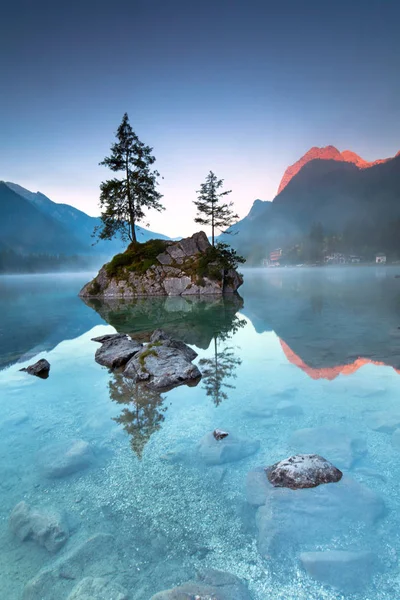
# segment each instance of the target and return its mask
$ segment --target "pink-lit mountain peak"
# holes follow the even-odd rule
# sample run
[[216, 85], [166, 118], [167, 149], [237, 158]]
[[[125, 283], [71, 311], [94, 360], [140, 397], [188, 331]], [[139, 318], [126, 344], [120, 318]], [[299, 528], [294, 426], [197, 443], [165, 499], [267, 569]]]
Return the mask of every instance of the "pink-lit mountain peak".
[[351, 163], [361, 169], [365, 169], [378, 164], [391, 160], [391, 158], [381, 159], [371, 162], [365, 160], [355, 153], [349, 150], [345, 150], [341, 152], [332, 145], [324, 147], [313, 147], [307, 152], [295, 163], [287, 168], [279, 185], [278, 194], [285, 188], [290, 181], [300, 170], [304, 165], [311, 161], [316, 159], [325, 160], [333, 160]]

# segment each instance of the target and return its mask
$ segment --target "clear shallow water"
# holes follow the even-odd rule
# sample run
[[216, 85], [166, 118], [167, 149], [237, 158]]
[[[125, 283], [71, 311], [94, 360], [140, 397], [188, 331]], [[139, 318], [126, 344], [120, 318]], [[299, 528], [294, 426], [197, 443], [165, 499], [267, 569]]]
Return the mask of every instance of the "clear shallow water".
[[[27, 583], [43, 569], [51, 569], [93, 535], [104, 532], [114, 535], [115, 547], [107, 540], [84, 556], [81, 575], [102, 575], [125, 586], [132, 600], [149, 599], [154, 593], [191, 579], [195, 571], [210, 567], [237, 574], [248, 586], [253, 600], [392, 599], [400, 597], [399, 555], [400, 549], [399, 447], [392, 435], [399, 414], [400, 324], [400, 279], [395, 279], [396, 269], [355, 268], [351, 269], [247, 271], [241, 294], [245, 303], [187, 302], [180, 299], [142, 300], [132, 304], [86, 305], [75, 296], [89, 276], [1, 278], [0, 365], [1, 434], [0, 439], [0, 580], [1, 598], [19, 600]], [[95, 363], [92, 337], [117, 330], [146, 337], [152, 329], [162, 326], [196, 348], [207, 376], [196, 388], [181, 387], [160, 395], [142, 393]], [[310, 452], [328, 448], [324, 455], [344, 471], [343, 482], [317, 488], [346, 489], [348, 479], [353, 482], [337, 510], [328, 508], [330, 500], [310, 494], [305, 513], [274, 499], [266, 522], [267, 530], [277, 529], [277, 536], [260, 535], [255, 508], [246, 501], [246, 476], [255, 467], [269, 465], [305, 448]], [[373, 551], [377, 557], [372, 579], [358, 592], [337, 590], [310, 577], [299, 563], [300, 553], [320, 550]], [[52, 507], [68, 515], [71, 535], [66, 545], [54, 556], [31, 541], [21, 542], [11, 534], [7, 523], [13, 507], [22, 500], [35, 507]], [[90, 443], [95, 459], [91, 467], [60, 479], [46, 479], [39, 467], [38, 454], [48, 443], [79, 438]], [[208, 467], [195, 449], [200, 439], [218, 426], [243, 439], [260, 441], [260, 451], [239, 461]], [[28, 597], [65, 600], [77, 581], [65, 578], [60, 568], [56, 580]], [[19, 372], [38, 352], [51, 363], [50, 378], [44, 381]], [[216, 350], [222, 381], [215, 381]], [[313, 429], [304, 435], [297, 430]], [[135, 396], [136, 404], [125, 402]]]

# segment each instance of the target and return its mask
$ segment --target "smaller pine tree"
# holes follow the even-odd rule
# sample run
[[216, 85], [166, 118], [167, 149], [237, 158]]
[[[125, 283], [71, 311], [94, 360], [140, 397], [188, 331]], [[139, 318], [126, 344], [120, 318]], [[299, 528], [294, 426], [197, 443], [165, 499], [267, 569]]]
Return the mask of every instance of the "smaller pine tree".
[[223, 180], [218, 178], [211, 170], [206, 178], [205, 182], [201, 184], [200, 190], [197, 191], [197, 199], [194, 203], [197, 209], [197, 213], [195, 222], [201, 225], [210, 226], [212, 234], [212, 245], [215, 246], [215, 229], [219, 229], [222, 233], [229, 233], [229, 228], [238, 220], [239, 216], [232, 211], [233, 202], [225, 203], [221, 203], [222, 198], [231, 193], [231, 190], [223, 191], [219, 191], [223, 185]]

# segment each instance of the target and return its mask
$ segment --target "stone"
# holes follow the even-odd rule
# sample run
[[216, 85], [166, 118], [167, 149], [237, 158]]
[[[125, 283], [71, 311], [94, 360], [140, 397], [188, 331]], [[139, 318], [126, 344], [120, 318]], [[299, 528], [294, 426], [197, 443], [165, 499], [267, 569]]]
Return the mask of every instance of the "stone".
[[128, 600], [128, 594], [126, 589], [116, 583], [111, 583], [106, 579], [98, 577], [84, 577], [74, 588], [67, 598], [67, 600]]
[[396, 429], [400, 428], [400, 412], [396, 411], [376, 411], [368, 414], [366, 418], [368, 426], [375, 431], [387, 433], [393, 433]]
[[66, 598], [80, 580], [87, 577], [100, 578], [107, 578], [117, 570], [118, 560], [115, 547], [115, 540], [113, 536], [105, 533], [99, 533], [90, 537], [69, 551], [61, 555], [49, 565], [40, 570], [38, 574], [27, 583], [24, 589], [22, 600], [58, 600]]
[[400, 428], [399, 428], [395, 430], [392, 435], [392, 444], [395, 448], [400, 449]]
[[246, 479], [246, 496], [247, 502], [253, 506], [258, 507], [264, 505], [267, 497], [270, 492], [271, 485], [266, 475], [265, 468], [263, 467], [257, 467], [257, 468], [249, 472]]
[[154, 595], [150, 600], [252, 600], [247, 588], [239, 578], [229, 573], [225, 573], [220, 571], [210, 569], [198, 575], [196, 580], [187, 582], [172, 589], [160, 592]]
[[214, 437], [217, 441], [221, 440], [225, 438], [230, 434], [226, 432], [219, 429], [216, 429], [213, 431], [213, 435]]
[[69, 537], [69, 530], [67, 522], [64, 515], [53, 509], [39, 510], [30, 507], [26, 502], [22, 501], [15, 506], [9, 518], [9, 526], [13, 534], [21, 541], [32, 540], [44, 547], [51, 553], [57, 552], [67, 541]]
[[[350, 527], [364, 525], [368, 530], [385, 514], [385, 506], [382, 498], [368, 487], [344, 475], [341, 480], [333, 485], [321, 485], [317, 487], [296, 490], [275, 487], [269, 483], [262, 488], [259, 481], [255, 487], [257, 495], [250, 488], [250, 495], [254, 505], [256, 499], [259, 506], [256, 516], [256, 523], [258, 531], [258, 545], [260, 553], [264, 556], [282, 552], [286, 553], [294, 548], [329, 543], [344, 531], [348, 531]], [[265, 500], [261, 506], [263, 492]], [[250, 483], [254, 483], [254, 479], [250, 479]]]
[[38, 462], [41, 469], [45, 476], [49, 478], [57, 478], [66, 476], [82, 470], [93, 464], [94, 460], [94, 456], [91, 447], [86, 441], [79, 440], [73, 440], [53, 443], [41, 449], [38, 454]]
[[201, 378], [201, 374], [198, 368], [190, 362], [182, 351], [176, 348], [163, 345], [147, 348], [136, 354], [127, 364], [124, 371], [124, 376], [132, 378], [136, 382], [144, 381], [149, 387], [159, 390], [166, 390], [170, 388], [185, 384], [192, 385], [196, 385]]
[[290, 417], [299, 416], [303, 414], [303, 410], [302, 407], [290, 401], [286, 400], [281, 400], [276, 406], [276, 412], [280, 415]]
[[124, 334], [121, 334], [105, 340], [95, 353], [95, 361], [104, 366], [111, 368], [116, 368], [124, 366], [131, 358], [143, 348], [143, 345]]
[[368, 584], [373, 574], [374, 568], [376, 564], [376, 557], [371, 551], [362, 551], [358, 552], [334, 550], [329, 551], [313, 552], [304, 552], [300, 554], [300, 562], [309, 575], [321, 582], [330, 585], [343, 591], [352, 593], [359, 591]]
[[315, 454], [300, 454], [288, 458], [278, 462], [266, 469], [266, 474], [270, 483], [275, 487], [285, 487], [295, 490], [299, 489], [316, 487], [321, 484], [336, 483], [342, 479], [343, 473], [324, 458]]
[[177, 349], [184, 354], [185, 358], [189, 361], [193, 361], [198, 355], [195, 351], [183, 342], [181, 341], [172, 339], [166, 332], [161, 329], [156, 329], [151, 336], [150, 341], [151, 344], [159, 343], [165, 346]]
[[122, 337], [126, 337], [126, 335], [117, 333], [115, 334], [106, 334], [104, 335], [91, 338], [91, 341], [102, 343], [112, 340], [121, 339]]
[[173, 259], [171, 255], [169, 253], [165, 252], [166, 253], [162, 253], [157, 256], [157, 260], [158, 260], [160, 264], [165, 265], [170, 265], [173, 263]]
[[36, 376], [43, 379], [47, 379], [49, 375], [50, 367], [50, 363], [45, 359], [41, 359], [34, 364], [24, 368], [20, 369], [20, 371], [27, 372], [28, 374]]
[[351, 468], [355, 462], [365, 455], [367, 450], [364, 440], [353, 437], [338, 427], [333, 427], [323, 426], [321, 427], [300, 429], [294, 432], [290, 440], [290, 444], [297, 453], [317, 453], [323, 456], [328, 456], [331, 461], [339, 468]]
[[198, 445], [197, 449], [199, 456], [204, 463], [208, 465], [218, 465], [230, 462], [241, 460], [254, 454], [260, 449], [260, 442], [257, 440], [238, 439], [235, 435], [230, 434], [218, 440], [214, 437], [214, 433], [210, 432], [201, 439]]

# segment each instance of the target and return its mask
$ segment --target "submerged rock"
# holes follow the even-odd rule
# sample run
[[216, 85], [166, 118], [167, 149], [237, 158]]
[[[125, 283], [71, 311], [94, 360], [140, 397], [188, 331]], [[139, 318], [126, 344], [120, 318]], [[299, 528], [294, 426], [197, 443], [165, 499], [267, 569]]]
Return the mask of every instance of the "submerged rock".
[[351, 468], [356, 461], [366, 454], [367, 450], [365, 441], [350, 435], [338, 427], [333, 427], [323, 426], [321, 427], [300, 429], [294, 432], [290, 440], [290, 444], [296, 452], [303, 453], [317, 453], [324, 456], [328, 456], [339, 468]]
[[217, 465], [240, 460], [252, 455], [256, 453], [260, 447], [260, 442], [257, 440], [238, 439], [235, 435], [230, 434], [218, 439], [215, 436], [213, 431], [204, 436], [200, 441], [197, 448], [200, 458], [208, 465]]
[[200, 370], [187, 359], [187, 354], [177, 348], [164, 345], [150, 344], [131, 359], [126, 366], [124, 372], [124, 376], [132, 378], [136, 382], [144, 382], [150, 387], [154, 389], [162, 390], [178, 386], [184, 384], [197, 384], [201, 377]]
[[240, 579], [232, 574], [210, 569], [199, 575], [195, 581], [190, 581], [171, 589], [160, 592], [154, 595], [150, 600], [247, 600], [251, 600], [251, 597], [246, 586], [242, 583]]
[[104, 366], [111, 368], [116, 368], [124, 366], [131, 358], [143, 348], [142, 344], [137, 342], [125, 334], [115, 334], [117, 335], [106, 336], [102, 336], [99, 338], [95, 338], [94, 341], [101, 341], [102, 343], [101, 347], [97, 349], [95, 356], [95, 361]]
[[[131, 244], [123, 254], [118, 255], [109, 263], [103, 266], [96, 277], [81, 289], [80, 296], [87, 298], [130, 298], [144, 296], [180, 296], [211, 295], [216, 296], [235, 292], [243, 282], [241, 275], [227, 264], [226, 256], [219, 250], [211, 245], [205, 233], [197, 232], [193, 236], [177, 241], [151, 240], [143, 244]], [[144, 265], [148, 265], [146, 270], [142, 270]]]
[[24, 368], [20, 369], [20, 371], [27, 372], [28, 374], [36, 376], [43, 379], [47, 379], [49, 375], [50, 367], [50, 363], [45, 359], [41, 359], [34, 364]]
[[363, 484], [357, 482], [346, 476], [334, 485], [323, 485], [313, 488], [305, 488], [294, 491], [288, 488], [274, 487], [268, 480], [262, 467], [249, 473], [247, 481], [247, 497], [249, 502], [258, 508], [256, 518], [258, 533], [258, 546], [262, 555], [269, 556], [274, 553], [287, 552], [297, 546], [303, 546], [307, 548], [312, 544], [328, 543], [339, 534], [353, 526], [357, 527], [362, 524], [369, 528], [384, 515], [385, 506], [381, 497]]
[[66, 600], [128, 600], [128, 595], [127, 590], [118, 584], [109, 582], [108, 580], [98, 577], [84, 577], [74, 588]]
[[400, 411], [397, 410], [391, 411], [384, 410], [386, 411], [380, 411], [372, 412], [367, 415], [367, 423], [369, 427], [373, 430], [380, 432], [389, 433], [393, 433], [396, 429], [400, 428]]
[[73, 440], [54, 443], [42, 448], [39, 452], [37, 457], [40, 468], [46, 477], [53, 478], [57, 478], [72, 474], [88, 467], [94, 462], [94, 457], [90, 444], [82, 440]]
[[22, 501], [16, 505], [11, 514], [9, 520], [9, 526], [14, 535], [22, 541], [32, 540], [43, 546], [50, 552], [57, 552], [67, 541], [69, 537], [69, 529], [64, 515], [53, 509], [39, 510], [30, 507], [26, 502]]
[[295, 490], [299, 489], [316, 487], [322, 484], [335, 483], [342, 479], [343, 473], [324, 458], [315, 454], [302, 454], [290, 457], [274, 464], [266, 469], [266, 474], [270, 483], [275, 487], [286, 487]]
[[68, 552], [63, 554], [52, 563], [44, 568], [26, 584], [23, 593], [23, 600], [58, 600], [66, 598], [80, 580], [84, 578], [100, 578], [107, 577], [112, 572], [118, 570], [118, 558], [115, 546], [115, 539], [111, 534], [99, 533], [89, 538]]
[[330, 550], [332, 551], [314, 552], [304, 552], [300, 554], [300, 562], [309, 575], [325, 584], [327, 584], [346, 592], [357, 592], [368, 584], [373, 574], [374, 568], [376, 564], [376, 557], [371, 551], [352, 552], [348, 551]]

